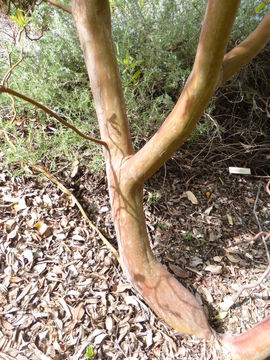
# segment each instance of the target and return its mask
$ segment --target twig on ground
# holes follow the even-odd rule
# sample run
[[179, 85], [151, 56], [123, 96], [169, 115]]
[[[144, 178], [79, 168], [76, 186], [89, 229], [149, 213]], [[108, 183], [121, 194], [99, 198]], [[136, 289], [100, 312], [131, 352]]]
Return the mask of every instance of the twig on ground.
[[118, 261], [121, 266], [121, 263], [119, 255], [117, 251], [106, 238], [100, 231], [90, 220], [86, 214], [83, 208], [77, 199], [61, 182], [46, 170], [42, 167], [33, 164], [27, 161], [27, 163], [30, 167], [38, 172], [42, 173], [44, 175], [57, 186], [62, 192], [71, 197], [71, 198], [77, 206], [83, 216], [92, 230], [94, 230], [98, 235], [104, 244], [107, 246], [108, 250], [112, 252]]
[[253, 289], [259, 286], [263, 281], [269, 275], [270, 271], [270, 265], [268, 265], [267, 269], [265, 271], [258, 281], [255, 282], [250, 284], [247, 284], [241, 287], [238, 291], [233, 297], [233, 302], [232, 306], [235, 303], [243, 291]]
[[[44, 175], [51, 181], [58, 186], [61, 191], [67, 195], [71, 197], [71, 198], [77, 206], [83, 217], [84, 217], [91, 229], [95, 231], [103, 242], [107, 247], [114, 255], [118, 261], [121, 266], [122, 266], [121, 261], [119, 255], [117, 251], [106, 238], [101, 232], [90, 220], [86, 214], [83, 208], [75, 196], [56, 178], [46, 170], [42, 167], [35, 165], [28, 161], [24, 162], [33, 169], [43, 174]], [[10, 139], [6, 131], [2, 130], [6, 139], [6, 140], [11, 147], [12, 147], [15, 151], [16, 147], [14, 144]]]
[[[259, 279], [259, 280], [253, 283], [242, 286], [234, 296], [233, 295], [232, 304], [226, 309], [228, 310], [234, 305], [243, 291], [253, 289], [259, 286], [267, 277], [270, 273], [270, 256], [268, 247], [266, 241], [270, 236], [270, 232], [268, 232], [262, 231], [262, 229], [256, 210], [260, 192], [261, 188], [261, 185], [258, 189], [256, 198], [253, 209], [253, 212], [257, 222], [260, 232], [250, 240], [248, 241], [254, 241], [258, 239], [259, 238], [261, 238], [265, 248], [268, 261], [268, 265], [266, 269], [262, 275]], [[266, 186], [266, 190], [269, 195], [270, 195], [270, 191], [269, 187], [270, 185], [270, 181], [269, 181]]]
[[0, 88], [0, 93], [7, 93], [13, 95], [22, 99], [32, 104], [41, 109], [49, 115], [53, 117], [57, 120], [62, 124], [71, 129], [83, 138], [104, 146], [108, 149], [108, 147], [107, 143], [101, 140], [85, 134], [83, 133], [74, 126], [62, 118], [53, 111], [47, 107], [31, 98], [28, 97], [9, 88], [7, 88], [1, 85]]
[[[258, 217], [256, 209], [257, 209], [257, 205], [261, 188], [261, 185], [258, 189], [257, 195], [256, 198], [253, 209], [253, 212], [257, 222], [260, 232], [262, 233], [261, 238], [264, 245], [267, 256], [268, 262], [268, 266], [270, 266], [270, 256], [268, 248], [266, 241], [266, 239], [270, 236], [268, 235], [267, 234], [265, 238], [264, 235], [265, 234], [262, 230], [261, 224]], [[269, 194], [270, 196], [270, 192], [268, 192], [268, 187], [269, 181], [266, 186], [266, 190]]]

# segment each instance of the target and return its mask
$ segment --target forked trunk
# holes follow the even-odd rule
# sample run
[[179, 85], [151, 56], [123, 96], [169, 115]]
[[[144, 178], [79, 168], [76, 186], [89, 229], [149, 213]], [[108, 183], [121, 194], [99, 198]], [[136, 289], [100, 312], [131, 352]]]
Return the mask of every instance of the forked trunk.
[[[159, 263], [155, 259], [150, 248], [143, 210], [143, 184], [174, 152], [190, 134], [221, 79], [220, 72], [229, 36], [240, 0], [209, 0], [205, 19], [192, 73], [177, 104], [160, 129], [140, 151], [134, 154], [129, 131], [122, 90], [111, 34], [110, 12], [108, 0], [74, 0], [72, 11], [82, 47], [94, 98], [102, 139], [107, 145], [104, 150], [111, 205], [123, 269], [134, 286], [153, 310], [157, 314], [177, 331], [207, 339], [214, 337], [214, 332], [209, 326], [203, 311], [193, 295], [187, 290]], [[220, 337], [222, 343], [231, 352], [234, 359], [263, 359], [270, 354], [270, 339], [269, 330], [270, 318], [246, 334], [238, 337]], [[263, 348], [256, 343], [260, 335], [263, 339]]]

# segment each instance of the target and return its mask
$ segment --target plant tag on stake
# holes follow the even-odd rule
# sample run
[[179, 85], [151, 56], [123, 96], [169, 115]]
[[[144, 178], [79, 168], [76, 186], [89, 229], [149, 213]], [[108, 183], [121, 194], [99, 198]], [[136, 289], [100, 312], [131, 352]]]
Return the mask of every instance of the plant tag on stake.
[[229, 173], [232, 174], [250, 175], [251, 175], [251, 169], [249, 168], [232, 167], [229, 167]]

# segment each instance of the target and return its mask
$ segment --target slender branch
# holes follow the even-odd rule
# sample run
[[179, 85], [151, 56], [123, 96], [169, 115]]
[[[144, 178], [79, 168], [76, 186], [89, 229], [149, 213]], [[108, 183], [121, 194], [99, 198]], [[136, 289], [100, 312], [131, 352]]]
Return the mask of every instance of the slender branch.
[[221, 74], [221, 78], [220, 85], [223, 84], [235, 74], [245, 65], [251, 61], [265, 46], [270, 39], [270, 10], [266, 15], [262, 21], [254, 31], [243, 41], [237, 46], [230, 51], [224, 56], [223, 63], [223, 73]]
[[[20, 48], [20, 56], [16, 63], [12, 65], [12, 58], [11, 56], [12, 52], [11, 50], [8, 54], [9, 65], [9, 68], [6, 74], [5, 74], [1, 83], [1, 85], [7, 88], [9, 79], [14, 69], [23, 61], [24, 57], [23, 53], [24, 49], [22, 44], [21, 43], [21, 38], [25, 28], [22, 28], [19, 32], [19, 34], [17, 38], [15, 36], [14, 41], [16, 45], [16, 41], [17, 42]], [[16, 119], [17, 113], [14, 97], [12, 95], [8, 94], [9, 98], [10, 97], [12, 104], [13, 114], [11, 122], [12, 122]]]
[[17, 40], [14, 41], [19, 44], [20, 48], [20, 56], [16, 63], [12, 65], [12, 61], [11, 56], [12, 51], [8, 53], [9, 64], [9, 68], [7, 72], [4, 76], [2, 81], [1, 84], [2, 85], [7, 87], [8, 85], [8, 81], [14, 69], [22, 62], [24, 58], [23, 53], [23, 47], [20, 43], [22, 34], [24, 30], [24, 28], [22, 28], [19, 33]]
[[217, 1], [213, 0], [209, 0], [195, 60], [192, 72], [176, 105], [155, 135], [133, 156], [128, 159], [122, 166], [123, 172], [127, 178], [127, 182], [130, 189], [135, 188], [146, 180], [161, 167], [163, 163], [167, 161], [177, 149], [186, 139], [192, 131], [213, 94], [217, 86], [220, 74], [221, 67], [225, 51], [239, 4], [240, 0], [223, 0]]
[[91, 141], [104, 146], [107, 148], [107, 143], [99, 139], [90, 136], [83, 133], [74, 126], [63, 119], [53, 111], [47, 107], [40, 103], [28, 97], [9, 88], [3, 87], [5, 86], [0, 86], [0, 93], [7, 93], [20, 98], [32, 104], [41, 109], [49, 115], [53, 117], [57, 120], [62, 124], [71, 129], [83, 138]]
[[56, 7], [70, 14], [72, 14], [72, 12], [71, 7], [64, 5], [54, 0], [47, 0], [47, 2]]
[[111, 154], [105, 153], [105, 157], [110, 156], [110, 164], [116, 169], [125, 157], [132, 155], [133, 151], [129, 129], [123, 93], [111, 31], [111, 20], [109, 0], [73, 0], [72, 5], [72, 11], [84, 56], [95, 104], [102, 139], [106, 141]]

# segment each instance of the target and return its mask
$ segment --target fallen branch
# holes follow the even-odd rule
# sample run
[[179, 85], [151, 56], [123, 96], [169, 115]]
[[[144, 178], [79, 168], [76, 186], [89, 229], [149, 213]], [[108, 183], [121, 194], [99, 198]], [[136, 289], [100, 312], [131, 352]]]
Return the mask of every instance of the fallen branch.
[[77, 199], [61, 182], [46, 170], [42, 167], [33, 164], [27, 161], [28, 166], [44, 175], [58, 187], [62, 192], [70, 197], [77, 206], [82, 215], [87, 222], [91, 229], [95, 231], [104, 244], [105, 244], [109, 251], [111, 251], [118, 261], [121, 266], [121, 263], [119, 255], [117, 251], [106, 238], [100, 231], [90, 220], [86, 214], [83, 208]]
[[101, 140], [85, 134], [83, 133], [74, 126], [62, 118], [53, 111], [47, 107], [31, 98], [28, 97], [9, 88], [5, 87], [2, 84], [0, 87], [0, 93], [6, 93], [20, 98], [32, 104], [41, 109], [49, 115], [53, 117], [57, 120], [62, 124], [71, 129], [75, 132], [80, 136], [88, 140], [104, 146], [107, 148], [107, 143]]

